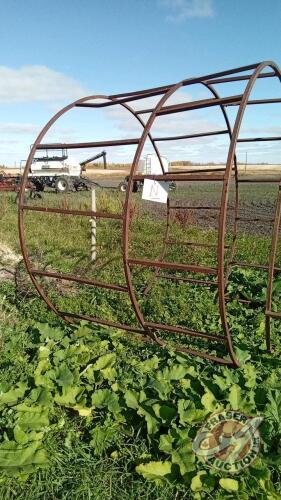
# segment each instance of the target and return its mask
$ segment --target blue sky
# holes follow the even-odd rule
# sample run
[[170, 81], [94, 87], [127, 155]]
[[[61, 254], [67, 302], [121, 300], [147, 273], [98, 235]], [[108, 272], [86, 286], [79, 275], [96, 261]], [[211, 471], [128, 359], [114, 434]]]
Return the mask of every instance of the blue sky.
[[[189, 77], [269, 59], [281, 63], [281, 37], [280, 32], [281, 0], [160, 0], [55, 0], [25, 0], [0, 0], [1, 31], [0, 36], [1, 57], [0, 64], [0, 162], [11, 166], [27, 156], [31, 144], [42, 127], [55, 111], [78, 97], [97, 93], [108, 94], [171, 83]], [[95, 115], [87, 110], [81, 110], [64, 118], [49, 135], [52, 140], [90, 140], [134, 136], [139, 131], [119, 110]], [[162, 151], [172, 159], [191, 159], [195, 161], [224, 161], [224, 140], [211, 138], [173, 145], [169, 143]], [[185, 133], [221, 128], [223, 124], [217, 112], [199, 112], [186, 123], [186, 118], [170, 116], [169, 121], [155, 129], [165, 135], [170, 132]], [[247, 146], [249, 161], [280, 161], [280, 143], [265, 143], [264, 152], [256, 145]], [[265, 133], [281, 135], [281, 105], [265, 110]], [[245, 135], [261, 135], [263, 110], [251, 110], [244, 123]], [[280, 97], [281, 86], [276, 83], [264, 83], [255, 91], [260, 96]], [[120, 148], [117, 152], [109, 151], [111, 161], [130, 161], [131, 148]], [[186, 90], [177, 96], [177, 100], [201, 98], [208, 95], [194, 87]], [[82, 159], [89, 156], [89, 151], [75, 153]], [[233, 86], [227, 89], [231, 93], [242, 90]], [[241, 150], [241, 160], [245, 160], [245, 145]]]

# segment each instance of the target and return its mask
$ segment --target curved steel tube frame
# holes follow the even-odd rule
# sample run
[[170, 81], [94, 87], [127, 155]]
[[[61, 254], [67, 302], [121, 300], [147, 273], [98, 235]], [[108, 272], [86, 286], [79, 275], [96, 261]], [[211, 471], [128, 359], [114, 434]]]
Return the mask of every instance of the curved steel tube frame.
[[[225, 344], [229, 357], [224, 358], [179, 346], [176, 349], [227, 365], [239, 366], [235, 353], [227, 320], [225, 290], [234, 256], [239, 212], [239, 182], [236, 154], [236, 146], [239, 139], [239, 133], [246, 106], [252, 105], [281, 102], [280, 98], [273, 99], [249, 100], [252, 90], [257, 79], [276, 77], [281, 81], [281, 73], [275, 62], [267, 61], [205, 76], [184, 80], [179, 83], [156, 88], [109, 96], [97, 95], [82, 98], [63, 108], [47, 123], [38, 136], [31, 150], [22, 179], [19, 203], [19, 231], [21, 248], [26, 268], [37, 291], [52, 311], [68, 321], [82, 319], [138, 333], [145, 333], [162, 346], [166, 344], [156, 336], [156, 331], [162, 330], [173, 333], [178, 333]], [[129, 254], [130, 212], [134, 181], [139, 179], [137, 168], [147, 138], [149, 139], [162, 168], [162, 175], [147, 175], [143, 177], [159, 180], [194, 181], [214, 180], [222, 182], [222, 191], [219, 215], [217, 254], [217, 268], [164, 262], [168, 240], [171, 210], [177, 207], [171, 207], [169, 199], [167, 205], [167, 225], [160, 260], [152, 261], [141, 259], [131, 259]], [[24, 202], [24, 194], [30, 168], [37, 149], [99, 147], [103, 145], [114, 146], [123, 144], [137, 144], [131, 169], [123, 214], [119, 215], [102, 212], [95, 212], [79, 210], [68, 210], [27, 205]], [[73, 275], [46, 272], [34, 269], [30, 260], [25, 238], [24, 214], [26, 210], [120, 219], [123, 224], [123, 263], [127, 287], [103, 283]], [[205, 285], [215, 284], [218, 289], [219, 308], [223, 335], [216, 335], [199, 332], [183, 327], [175, 327], [146, 321], [139, 306], [132, 281], [132, 266], [142, 266], [154, 269], [170, 269], [215, 275], [218, 281], [174, 277], [175, 280]], [[119, 104], [135, 117], [144, 129], [140, 138], [90, 143], [62, 144], [42, 144], [41, 142], [48, 131], [59, 118], [74, 107], [100, 108]], [[129, 325], [117, 323], [90, 316], [71, 313], [57, 310], [38, 281], [36, 276], [47, 276], [111, 289], [128, 293], [140, 328], [134, 328]], [[206, 176], [206, 172], [165, 173], [159, 150], [155, 142], [160, 141], [213, 135], [227, 133], [230, 140], [226, 166], [223, 172], [213, 171]], [[163, 115], [196, 109], [203, 109], [212, 106], [220, 106], [227, 130], [187, 136], [152, 138], [151, 130], [156, 117]], [[274, 274], [281, 269], [275, 265], [281, 218], [281, 181], [280, 183], [272, 235], [272, 246], [268, 266], [263, 267], [268, 270], [268, 288], [266, 304], [266, 339], [268, 351], [271, 351], [270, 330], [270, 318], [281, 319], [281, 312], [272, 311], [272, 295]], [[166, 102], [178, 89], [193, 84], [200, 84], [207, 88], [214, 98], [166, 106]], [[225, 249], [226, 223], [230, 183], [234, 172], [235, 196], [233, 238], [228, 259], [225, 263]], [[244, 80], [248, 82], [242, 95], [221, 98], [214, 85]], [[161, 96], [154, 108], [136, 111], [127, 103], [154, 96]], [[225, 107], [238, 105], [233, 131]], [[240, 139], [242, 141], [269, 140], [281, 140], [281, 137]], [[140, 114], [151, 113], [146, 123], [141, 119]], [[161, 275], [160, 276], [172, 280], [172, 275]], [[272, 71], [264, 73], [263, 69], [270, 67]], [[90, 102], [98, 99], [106, 102]], [[251, 73], [240, 75], [246, 71]]]

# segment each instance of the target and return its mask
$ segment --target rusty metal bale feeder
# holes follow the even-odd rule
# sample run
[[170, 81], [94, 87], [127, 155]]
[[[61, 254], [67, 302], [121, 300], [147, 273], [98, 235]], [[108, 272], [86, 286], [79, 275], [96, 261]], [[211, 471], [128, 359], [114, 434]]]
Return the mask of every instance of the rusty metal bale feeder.
[[[237, 143], [261, 141], [281, 141], [281, 136], [240, 138], [239, 133], [245, 110], [248, 106], [281, 103], [281, 98], [266, 99], [251, 99], [251, 93], [257, 80], [276, 78], [281, 82], [281, 74], [277, 65], [270, 61], [259, 63], [184, 80], [179, 83], [148, 89], [107, 96], [95, 95], [84, 97], [63, 108], [47, 123], [38, 136], [31, 150], [22, 179], [19, 206], [19, 229], [21, 249], [26, 267], [32, 281], [39, 294], [53, 312], [68, 321], [83, 319], [99, 324], [148, 335], [161, 345], [165, 343], [156, 336], [156, 331], [163, 331], [207, 339], [211, 347], [217, 342], [224, 343], [229, 357], [219, 357], [209, 353], [178, 346], [179, 350], [230, 366], [240, 366], [233, 347], [231, 332], [228, 325], [226, 305], [228, 299], [225, 291], [231, 267], [236, 265], [266, 270], [268, 274], [267, 295], [265, 311], [266, 337], [267, 350], [271, 351], [270, 329], [271, 318], [281, 320], [281, 312], [272, 311], [272, 296], [274, 276], [281, 271], [275, 264], [281, 217], [281, 178], [270, 179], [263, 177], [247, 179], [240, 178], [237, 165], [236, 150]], [[130, 210], [132, 203], [133, 183], [144, 178], [160, 181], [193, 182], [218, 182], [222, 187], [219, 214], [218, 241], [216, 245], [217, 267], [211, 267], [170, 262], [164, 261], [165, 247], [169, 243], [167, 232], [164, 239], [164, 248], [161, 260], [152, 260], [137, 258], [131, 258], [129, 246], [130, 236]], [[34, 206], [24, 202], [24, 194], [28, 181], [28, 175], [32, 161], [37, 151], [58, 148], [74, 149], [78, 148], [111, 147], [122, 145], [137, 145], [131, 169], [123, 212], [119, 214], [105, 212]], [[122, 224], [122, 243], [123, 263], [126, 286], [119, 286], [71, 275], [35, 269], [30, 259], [25, 236], [25, 215], [27, 211], [62, 214], [101, 218], [118, 219]], [[195, 283], [203, 286], [209, 283], [217, 287], [219, 310], [223, 335], [199, 332], [186, 327], [174, 326], [147, 321], [141, 311], [132, 281], [132, 269], [135, 266], [154, 269], [156, 278], [160, 270], [195, 273], [216, 277], [216, 282], [195, 278], [183, 278], [191, 286]], [[235, 240], [239, 219], [239, 185], [244, 182], [276, 182], [279, 188], [273, 224], [271, 250], [267, 266], [234, 262]], [[142, 126], [142, 133], [140, 137], [117, 140], [60, 144], [54, 143], [50, 144], [42, 142], [46, 133], [60, 117], [75, 107], [96, 109], [118, 105], [130, 112]], [[99, 286], [128, 294], [136, 317], [140, 328], [134, 328], [128, 325], [86, 315], [57, 310], [39, 282], [37, 277], [51, 277], [89, 285]], [[163, 166], [158, 145], [164, 141], [187, 139], [225, 134], [229, 137], [229, 148], [225, 168], [217, 169], [176, 172], [165, 172]], [[192, 110], [218, 107], [221, 111], [226, 127], [221, 130], [178, 136], [160, 137], [152, 137], [152, 127], [156, 118]], [[166, 101], [179, 89], [193, 84], [202, 84], [210, 93], [210, 98], [165, 106]], [[149, 140], [161, 164], [162, 175], [137, 175], [137, 168], [146, 140]], [[231, 179], [235, 183], [235, 195], [233, 215], [234, 227], [229, 259], [225, 261], [225, 251], [226, 223]], [[241, 81], [247, 82], [243, 94], [221, 97], [216, 88], [217, 84], [221, 88], [225, 83]], [[132, 108], [129, 102], [138, 101], [154, 96], [159, 96], [159, 100], [155, 107], [138, 110]], [[227, 112], [229, 106], [238, 108], [233, 128]], [[169, 226], [171, 214], [176, 207], [167, 202], [167, 229]], [[178, 276], [160, 274], [163, 278], [179, 280]], [[143, 114], [149, 116], [146, 122], [142, 119]], [[106, 102], [92, 102], [100, 99]]]

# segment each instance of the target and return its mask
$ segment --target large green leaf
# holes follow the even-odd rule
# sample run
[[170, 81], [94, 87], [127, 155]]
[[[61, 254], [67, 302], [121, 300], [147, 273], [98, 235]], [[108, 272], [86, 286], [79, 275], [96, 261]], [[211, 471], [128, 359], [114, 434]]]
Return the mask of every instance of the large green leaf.
[[111, 367], [115, 364], [116, 360], [116, 354], [114, 353], [110, 353], [99, 357], [99, 359], [93, 364], [93, 368], [95, 371], [102, 370], [106, 368], [110, 368]]
[[145, 464], [141, 464], [136, 467], [136, 472], [140, 473], [145, 479], [154, 480], [157, 484], [161, 484], [167, 477], [171, 472], [172, 463], [167, 461], [163, 462], [159, 461], [152, 461]]
[[5, 405], [9, 405], [10, 406], [15, 405], [18, 401], [19, 399], [23, 398], [24, 395], [27, 389], [27, 383], [23, 382], [19, 382], [15, 388], [11, 389], [6, 392], [1, 392], [0, 395], [0, 407]]
[[100, 389], [95, 392], [92, 396], [92, 403], [94, 407], [99, 408], [108, 408], [109, 412], [116, 413], [120, 412], [120, 408], [119, 401], [117, 394], [108, 389]]

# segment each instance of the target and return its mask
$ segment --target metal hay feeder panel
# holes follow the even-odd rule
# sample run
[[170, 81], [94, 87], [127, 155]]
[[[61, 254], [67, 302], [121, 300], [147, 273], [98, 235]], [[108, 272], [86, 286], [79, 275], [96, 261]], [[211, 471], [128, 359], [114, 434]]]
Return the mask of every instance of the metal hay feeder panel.
[[[46, 125], [36, 139], [29, 156], [22, 179], [19, 207], [19, 229], [22, 252], [26, 268], [37, 291], [49, 307], [59, 316], [69, 321], [84, 319], [99, 324], [148, 335], [160, 344], [165, 345], [156, 335], [157, 330], [206, 339], [212, 348], [216, 342], [224, 344], [229, 357], [220, 357], [201, 351], [178, 346], [179, 350], [227, 365], [238, 366], [227, 318], [226, 303], [226, 286], [231, 267], [235, 265], [265, 269], [268, 273], [268, 283], [265, 313], [267, 350], [271, 351], [270, 332], [271, 318], [281, 320], [281, 312], [272, 311], [272, 296], [274, 275], [281, 271], [275, 264], [281, 217], [281, 177], [272, 179], [262, 177], [247, 179], [240, 178], [237, 165], [236, 152], [237, 142], [280, 141], [281, 137], [272, 137], [240, 138], [239, 133], [245, 110], [248, 106], [256, 106], [263, 104], [281, 103], [281, 98], [265, 99], [250, 99], [251, 93], [257, 79], [269, 79], [277, 77], [281, 83], [281, 72], [274, 62], [268, 61], [260, 63], [184, 80], [176, 84], [143, 90], [107, 96], [100, 95], [84, 97], [63, 108]], [[217, 208], [219, 213], [218, 237], [216, 245], [217, 266], [213, 267], [164, 261], [165, 247], [168, 243], [167, 233], [164, 239], [164, 249], [160, 260], [151, 260], [131, 257], [129, 244], [130, 238], [130, 212], [132, 205], [133, 183], [145, 179], [160, 181], [193, 182], [217, 182], [222, 186], [220, 204]], [[36, 206], [24, 203], [24, 194], [27, 183], [30, 166], [37, 151], [59, 148], [70, 149], [96, 147], [112, 147], [122, 145], [137, 145], [130, 173], [123, 212], [119, 214], [95, 211]], [[35, 268], [30, 259], [25, 233], [25, 214], [29, 211], [45, 212], [46, 216], [50, 213], [112, 219], [119, 220], [122, 225], [122, 243], [123, 263], [126, 286], [113, 285], [78, 276], [46, 271]], [[133, 284], [132, 269], [136, 266], [156, 270], [195, 273], [195, 277], [182, 279], [186, 283], [207, 286], [210, 281], [196, 278], [196, 273], [217, 278], [210, 283], [217, 287], [219, 311], [223, 335], [216, 335], [180, 326], [174, 326], [147, 321], [142, 313]], [[267, 266], [234, 262], [236, 232], [239, 221], [239, 187], [242, 182], [276, 182], [279, 188], [273, 225], [271, 249]], [[47, 144], [42, 142], [46, 133], [60, 117], [75, 107], [96, 109], [117, 105], [121, 106], [131, 113], [142, 127], [141, 137], [107, 141], [61, 144]], [[140, 328], [86, 315], [57, 310], [39, 282], [38, 277], [51, 277], [128, 293]], [[202, 137], [224, 134], [229, 137], [229, 148], [225, 168], [179, 172], [165, 172], [158, 146], [160, 142]], [[178, 136], [160, 137], [152, 137], [152, 127], [156, 118], [210, 107], [218, 107], [221, 111], [226, 127], [222, 130]], [[146, 140], [149, 140], [161, 164], [162, 174], [140, 176], [136, 171]], [[164, 104], [178, 89], [199, 83], [210, 92], [211, 98], [170, 105]], [[227, 214], [231, 179], [234, 183], [235, 191], [233, 218], [234, 227], [229, 259], [225, 259]], [[227, 87], [223, 84], [245, 81], [245, 89], [243, 94], [220, 97], [216, 87]], [[130, 103], [159, 95], [159, 102], [153, 107], [136, 111], [131, 107]], [[226, 110], [229, 106], [238, 108], [233, 128]], [[168, 200], [167, 207], [168, 227], [171, 214], [175, 208]], [[179, 280], [178, 275], [167, 274], [167, 279]], [[142, 119], [143, 115], [149, 116], [146, 122]], [[195, 209], [209, 208], [200, 206]]]

